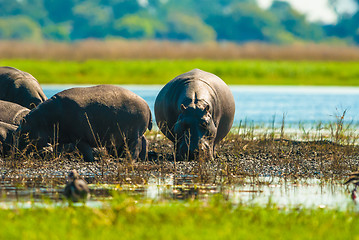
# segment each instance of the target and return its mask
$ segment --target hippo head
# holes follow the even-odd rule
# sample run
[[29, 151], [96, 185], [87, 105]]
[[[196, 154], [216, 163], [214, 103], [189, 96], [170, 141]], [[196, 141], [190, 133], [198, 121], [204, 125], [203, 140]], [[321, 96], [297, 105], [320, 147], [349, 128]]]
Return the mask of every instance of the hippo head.
[[174, 127], [173, 132], [176, 138], [176, 157], [180, 160], [192, 160], [196, 159], [201, 155], [207, 156], [213, 159], [213, 152], [214, 142], [216, 135], [217, 130], [213, 120], [210, 108], [210, 105], [200, 106], [195, 106], [195, 105], [186, 107], [182, 103], [181, 108], [181, 112]]
[[40, 94], [42, 90], [34, 87], [31, 88], [27, 86], [24, 87], [20, 86], [18, 92], [20, 93], [16, 94], [19, 96], [18, 102], [19, 100], [19, 104], [26, 107], [30, 109], [33, 109], [41, 103], [46, 100], [46, 97], [42, 96], [42, 94]]
[[41, 148], [47, 146], [49, 142], [50, 144], [51, 139], [50, 138], [51, 134], [50, 129], [47, 128], [47, 124], [45, 122], [43, 118], [36, 118], [36, 113], [32, 111], [22, 120], [20, 125], [16, 131], [18, 135], [23, 142], [32, 142], [37, 148]]

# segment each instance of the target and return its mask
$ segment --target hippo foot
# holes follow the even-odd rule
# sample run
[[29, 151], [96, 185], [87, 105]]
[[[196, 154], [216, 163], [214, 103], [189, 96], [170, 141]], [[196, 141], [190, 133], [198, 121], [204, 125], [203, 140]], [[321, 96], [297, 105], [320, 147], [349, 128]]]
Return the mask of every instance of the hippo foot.
[[145, 158], [148, 158], [148, 142], [146, 138], [144, 137], [146, 136], [142, 136], [139, 143], [142, 146], [139, 146], [141, 149], [139, 153], [139, 159], [143, 161], [147, 159]]
[[154, 161], [158, 159], [159, 157], [158, 153], [157, 153], [153, 151], [149, 151], [148, 154], [148, 160], [150, 161]]

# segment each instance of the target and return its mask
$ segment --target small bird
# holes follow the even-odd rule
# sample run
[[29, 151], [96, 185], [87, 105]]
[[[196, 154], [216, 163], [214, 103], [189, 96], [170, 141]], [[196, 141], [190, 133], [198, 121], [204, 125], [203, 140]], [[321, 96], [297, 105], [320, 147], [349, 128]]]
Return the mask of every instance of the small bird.
[[357, 184], [353, 190], [352, 189], [351, 196], [352, 200], [356, 203], [357, 193]]
[[355, 203], [356, 203], [357, 193], [357, 188], [359, 185], [359, 171], [355, 171], [357, 172], [352, 172], [347, 180], [346, 180], [344, 184], [346, 184], [353, 183], [355, 187], [351, 192], [351, 197], [354, 202]]
[[65, 187], [64, 192], [65, 197], [69, 200], [73, 202], [82, 202], [84, 203], [90, 196], [90, 192], [86, 182], [84, 180], [80, 179], [80, 177], [76, 170], [71, 170], [68, 176], [68, 180], [69, 180]]
[[348, 184], [352, 182], [353, 182], [354, 185], [359, 185], [359, 171], [354, 172], [350, 173], [350, 176], [349, 177], [344, 184]]

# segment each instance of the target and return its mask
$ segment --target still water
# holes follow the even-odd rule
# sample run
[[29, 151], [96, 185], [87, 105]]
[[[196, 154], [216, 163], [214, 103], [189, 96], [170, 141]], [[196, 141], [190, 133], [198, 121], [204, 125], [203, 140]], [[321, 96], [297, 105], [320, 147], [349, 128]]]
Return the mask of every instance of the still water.
[[[230, 86], [235, 99], [236, 107], [236, 111], [234, 124], [238, 126], [240, 122], [244, 122], [258, 124], [270, 124], [274, 121], [277, 124], [281, 124], [284, 115], [286, 125], [292, 126], [300, 124], [311, 125], [321, 123], [335, 122], [346, 110], [345, 121], [355, 124], [359, 123], [359, 87], [310, 87], [276, 86]], [[150, 107], [153, 113], [155, 99], [162, 86], [156, 85], [143, 86], [131, 85], [122, 86], [134, 92], [146, 100]], [[63, 85], [42, 85], [43, 89], [46, 95], [50, 97], [60, 91], [75, 86]]]
[[[190, 184], [174, 185], [173, 176], [168, 176], [165, 178], [150, 178], [146, 185], [120, 185], [93, 184], [89, 185], [91, 192], [91, 197], [87, 203], [88, 207], [103, 207], [111, 198], [109, 192], [114, 191], [142, 198], [158, 200], [173, 199], [181, 200], [188, 199], [198, 199], [202, 201], [207, 201], [216, 194], [220, 194], [226, 199], [235, 205], [238, 204], [264, 206], [272, 204], [280, 208], [325, 208], [343, 210], [350, 208], [354, 208], [359, 212], [359, 207], [350, 199], [350, 191], [354, 188], [351, 186], [347, 187], [338, 182], [324, 183], [319, 180], [313, 179], [309, 179], [302, 181], [290, 182], [292, 181], [283, 182], [283, 179], [263, 178], [262, 180], [266, 184], [254, 184], [250, 182], [239, 185], [226, 186], [195, 184]], [[0, 199], [0, 208], [30, 208], [35, 206], [40, 207], [66, 206], [67, 202], [62, 199], [63, 186], [59, 186], [55, 188], [47, 187], [25, 188], [14, 187], [11, 183], [1, 185], [0, 190], [3, 193]], [[51, 201], [43, 201], [47, 199]]]

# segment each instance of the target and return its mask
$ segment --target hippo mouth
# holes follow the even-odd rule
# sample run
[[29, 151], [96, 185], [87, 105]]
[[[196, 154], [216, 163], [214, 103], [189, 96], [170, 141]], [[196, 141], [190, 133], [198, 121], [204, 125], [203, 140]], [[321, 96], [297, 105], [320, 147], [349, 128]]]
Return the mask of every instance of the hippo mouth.
[[176, 150], [176, 159], [180, 161], [190, 161], [203, 160], [207, 161], [208, 160], [213, 159], [213, 151], [208, 142], [204, 142], [200, 144], [194, 148], [191, 149], [186, 142], [181, 142], [183, 143], [178, 144]]

